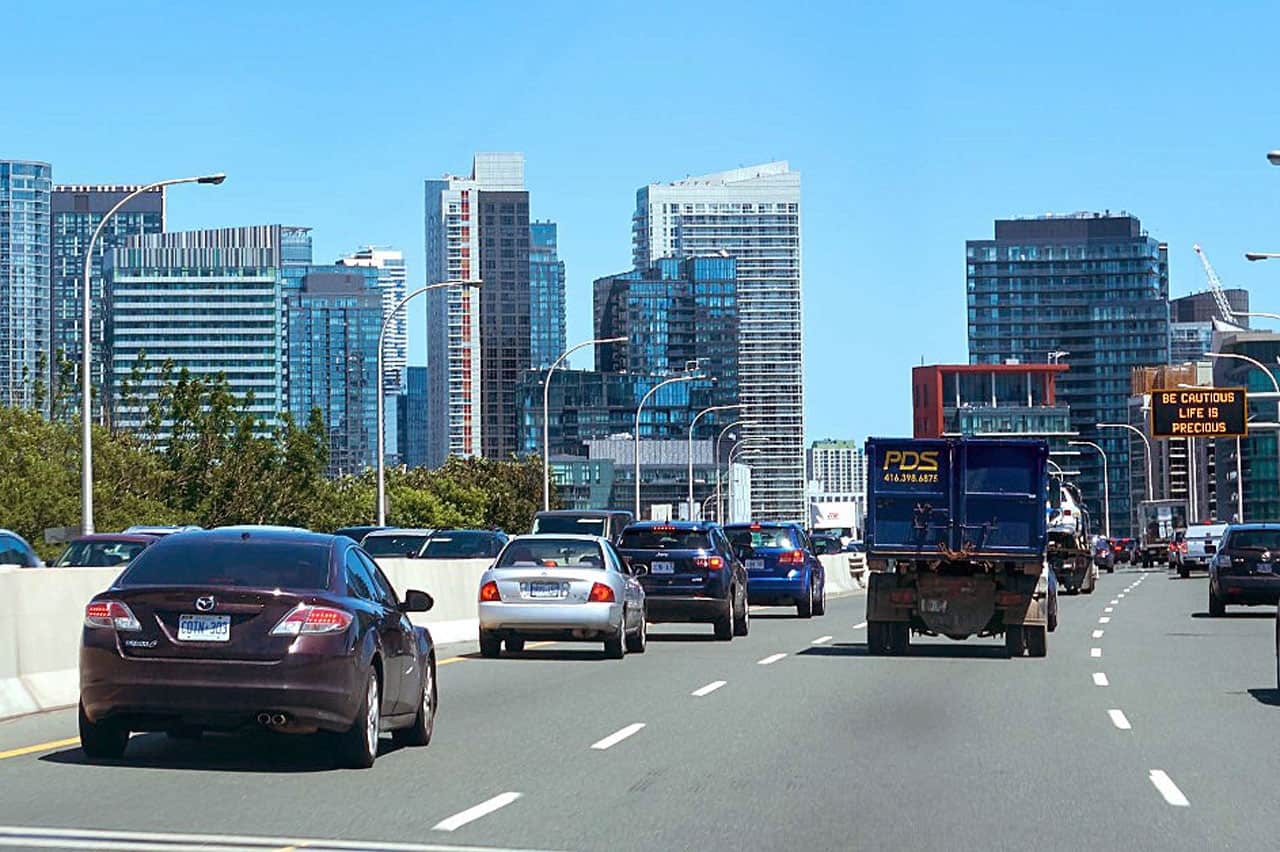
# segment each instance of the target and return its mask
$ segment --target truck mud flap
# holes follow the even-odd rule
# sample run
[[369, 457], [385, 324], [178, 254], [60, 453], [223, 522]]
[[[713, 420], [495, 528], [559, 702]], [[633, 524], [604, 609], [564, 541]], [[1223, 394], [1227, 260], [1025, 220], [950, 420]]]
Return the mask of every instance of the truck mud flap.
[[869, 573], [868, 580], [866, 620], [870, 622], [905, 622], [910, 620], [910, 606], [897, 606], [891, 601], [890, 593], [898, 588], [897, 575], [878, 571]]

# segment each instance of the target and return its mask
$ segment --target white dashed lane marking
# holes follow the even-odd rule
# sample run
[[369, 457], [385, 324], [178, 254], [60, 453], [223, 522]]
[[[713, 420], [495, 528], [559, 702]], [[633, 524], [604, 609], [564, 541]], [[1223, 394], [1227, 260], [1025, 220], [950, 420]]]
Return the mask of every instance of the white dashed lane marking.
[[1150, 771], [1149, 778], [1168, 804], [1178, 807], [1188, 807], [1190, 803], [1184, 794], [1164, 771], [1156, 769]]
[[703, 697], [713, 692], [726, 685], [726, 681], [721, 680], [712, 682], [692, 692], [691, 695], [695, 697]]
[[1108, 624], [1111, 619], [1109, 616], [1103, 616], [1099, 618], [1098, 623], [1103, 624]]
[[432, 830], [451, 832], [465, 825], [481, 818], [510, 804], [520, 798], [521, 794], [516, 792], [506, 792], [448, 818], [434, 825]]
[[1093, 658], [1100, 658], [1102, 655], [1102, 648], [1095, 647], [1091, 648], [1090, 655]]
[[1104, 631], [1100, 629], [1095, 629], [1092, 633], [1092, 638], [1097, 639], [1102, 638]]
[[758, 665], [769, 665], [787, 656], [785, 653], [777, 653], [766, 657], [758, 661]]
[[1109, 709], [1108, 714], [1115, 727], [1120, 730], [1131, 730], [1131, 725], [1124, 713], [1118, 709]]
[[819, 637], [811, 642], [812, 645], [819, 645], [824, 644], [831, 641], [834, 637], [830, 635], [825, 635], [820, 637]]
[[645, 723], [633, 723], [602, 739], [593, 744], [590, 748], [596, 750], [605, 750], [630, 737], [645, 727]]
[[1105, 673], [1099, 672], [1093, 673], [1093, 681], [1096, 686], [1103, 687], [1109, 686], [1109, 682]]

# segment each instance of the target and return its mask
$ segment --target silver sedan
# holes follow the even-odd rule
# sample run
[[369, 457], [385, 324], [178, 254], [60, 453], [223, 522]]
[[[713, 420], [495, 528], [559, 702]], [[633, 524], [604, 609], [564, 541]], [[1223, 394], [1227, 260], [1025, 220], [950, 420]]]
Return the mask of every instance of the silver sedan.
[[524, 535], [511, 539], [488, 571], [481, 576], [479, 596], [479, 637], [481, 653], [486, 657], [498, 657], [504, 640], [509, 652], [520, 652], [527, 638], [587, 641], [603, 641], [606, 656], [620, 660], [626, 652], [643, 653], [647, 642], [645, 594], [607, 539], [594, 535]]

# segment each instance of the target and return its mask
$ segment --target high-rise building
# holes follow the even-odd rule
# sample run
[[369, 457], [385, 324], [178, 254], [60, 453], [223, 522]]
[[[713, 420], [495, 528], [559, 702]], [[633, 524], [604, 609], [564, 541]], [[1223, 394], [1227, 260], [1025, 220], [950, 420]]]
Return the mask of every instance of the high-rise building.
[[551, 221], [530, 222], [530, 320], [531, 366], [536, 369], [547, 369], [566, 350], [565, 265], [558, 257], [557, 224]]
[[1076, 437], [1071, 425], [1069, 407], [1057, 398], [1057, 378], [1068, 371], [1068, 364], [1033, 364], [923, 365], [912, 368], [913, 434], [915, 438], [937, 438], [947, 436], [1009, 436], [1059, 438]]
[[329, 472], [334, 475], [358, 473], [376, 462], [377, 342], [383, 319], [383, 301], [375, 268], [312, 267], [302, 276], [300, 288], [285, 295], [289, 372], [287, 387], [288, 409], [297, 423], [305, 424], [313, 409], [319, 409], [328, 434]]
[[[127, 195], [140, 188], [134, 185], [54, 185], [52, 196], [51, 219], [51, 269], [52, 291], [51, 314], [51, 375], [57, 376], [61, 361], [72, 363], [78, 373], [81, 358], [84, 257], [88, 241], [106, 213]], [[165, 194], [162, 186], [137, 196], [114, 215], [95, 244], [91, 265], [92, 316], [89, 336], [91, 343], [92, 385], [100, 389], [104, 387], [106, 364], [103, 346], [105, 331], [105, 293], [102, 274], [102, 257], [109, 248], [121, 244], [126, 236], [161, 233], [165, 226]]]
[[807, 453], [807, 472], [809, 484], [809, 521], [815, 528], [836, 529], [848, 528], [850, 535], [856, 537], [861, 534], [867, 509], [867, 487], [865, 454], [863, 447], [853, 440], [827, 440], [813, 441]]
[[782, 161], [645, 186], [638, 190], [633, 225], [633, 263], [640, 270], [665, 257], [729, 256], [737, 262], [738, 352], [738, 391], [741, 418], [747, 421], [748, 435], [760, 439], [759, 448], [743, 454], [752, 469], [752, 517], [803, 521], [805, 513], [805, 470], [800, 218], [800, 175]]
[[517, 415], [513, 398], [520, 373], [530, 365], [529, 223], [528, 198], [523, 179], [524, 155], [516, 153], [477, 153], [470, 177], [450, 176], [425, 182], [426, 279], [429, 283], [478, 280], [484, 285], [478, 290], [461, 285], [428, 292], [427, 333], [429, 464], [438, 467], [449, 455], [504, 457], [516, 451]]
[[50, 221], [52, 186], [52, 169], [48, 163], [16, 160], [0, 160], [0, 405], [48, 408], [48, 394], [38, 391], [41, 384], [48, 388], [49, 366], [53, 360], [50, 343]]
[[[258, 226], [132, 236], [106, 253], [103, 266], [109, 300], [107, 338], [110, 354], [110, 405], [115, 423], [125, 429], [142, 429], [148, 420], [148, 404], [158, 398], [158, 375], [166, 361], [196, 377], [225, 376], [232, 392], [243, 399], [252, 394], [251, 410], [267, 429], [275, 425], [285, 403], [285, 344], [282, 275], [282, 237], [292, 232], [278, 225]], [[160, 424], [159, 440], [168, 438], [168, 424]]]
[[[1127, 214], [1079, 213], [996, 221], [994, 238], [966, 242], [969, 359], [972, 364], [1037, 363], [1058, 359], [1070, 364], [1070, 370], [1057, 378], [1057, 397], [1070, 408], [1072, 429], [1103, 447], [1109, 461], [1111, 531], [1122, 536], [1131, 532], [1131, 507], [1129, 483], [1130, 445], [1122, 429], [1098, 429], [1096, 424], [1126, 422], [1131, 369], [1169, 363], [1168, 246], [1146, 235], [1138, 218]], [[1080, 456], [1080, 486], [1094, 518], [1101, 518], [1103, 468], [1097, 453]]]
[[406, 371], [405, 392], [401, 394], [398, 410], [398, 427], [401, 461], [410, 468], [425, 466], [428, 462], [427, 438], [428, 434], [426, 397], [428, 382], [428, 372], [425, 366], [409, 366]]
[[[1270, 521], [1280, 516], [1280, 431], [1255, 428], [1238, 441], [1234, 439], [1216, 439], [1217, 518], [1226, 522], [1237, 514], [1239, 503], [1243, 504], [1242, 521]], [[1246, 361], [1235, 358], [1213, 359], [1211, 384], [1218, 387], [1244, 387], [1249, 393], [1248, 416], [1259, 421], [1273, 422], [1277, 415], [1276, 401], [1256, 398], [1255, 394], [1273, 392], [1273, 381], [1280, 381], [1280, 334], [1270, 331], [1248, 330], [1222, 333], [1216, 336], [1214, 351], [1247, 356], [1267, 366], [1270, 376]], [[1243, 483], [1243, 494], [1237, 495], [1237, 479]], [[1201, 511], [1195, 518], [1204, 521], [1210, 514]]]
[[[406, 294], [407, 274], [403, 253], [397, 249], [368, 246], [337, 260], [337, 264], [342, 266], [369, 267], [377, 270], [377, 285], [381, 295], [384, 317], [389, 316]], [[384, 353], [384, 391], [389, 396], [396, 396], [402, 393], [407, 362], [407, 340], [405, 311], [401, 310], [390, 322], [387, 332]]]
[[1223, 291], [1231, 310], [1231, 317], [1224, 317], [1212, 292], [1201, 292], [1170, 300], [1170, 337], [1171, 343], [1170, 364], [1181, 364], [1200, 360], [1211, 348], [1215, 329], [1226, 331], [1248, 329], [1249, 317], [1242, 315], [1249, 312], [1249, 295], [1247, 290], [1235, 288]]

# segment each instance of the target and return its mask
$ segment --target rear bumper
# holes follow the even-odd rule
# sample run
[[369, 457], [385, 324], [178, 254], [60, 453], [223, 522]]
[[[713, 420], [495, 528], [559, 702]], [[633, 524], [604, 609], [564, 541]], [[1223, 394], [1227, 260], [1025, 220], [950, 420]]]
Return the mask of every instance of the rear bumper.
[[1265, 578], [1254, 576], [1243, 577], [1221, 576], [1216, 580], [1220, 598], [1224, 603], [1250, 605], [1273, 605], [1280, 602], [1280, 576]]
[[479, 629], [512, 635], [544, 635], [562, 637], [580, 631], [592, 634], [578, 638], [590, 638], [594, 636], [617, 636], [622, 629], [623, 603], [538, 604], [510, 602], [481, 602], [479, 606]]
[[645, 602], [649, 620], [653, 622], [711, 622], [723, 617], [730, 604], [726, 598], [694, 596], [649, 596]]
[[807, 595], [808, 578], [803, 574], [794, 578], [772, 576], [748, 576], [748, 595], [751, 603], [762, 604], [781, 602], [792, 602]]
[[158, 730], [184, 724], [231, 731], [252, 724], [260, 712], [284, 713], [292, 726], [339, 731], [348, 729], [356, 718], [363, 695], [363, 673], [355, 657], [292, 655], [278, 662], [262, 663], [125, 658], [112, 648], [83, 647], [80, 654], [80, 694], [89, 720], [119, 719], [135, 730]]

